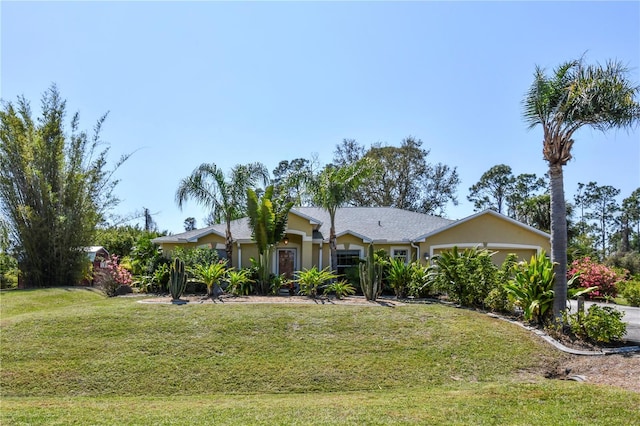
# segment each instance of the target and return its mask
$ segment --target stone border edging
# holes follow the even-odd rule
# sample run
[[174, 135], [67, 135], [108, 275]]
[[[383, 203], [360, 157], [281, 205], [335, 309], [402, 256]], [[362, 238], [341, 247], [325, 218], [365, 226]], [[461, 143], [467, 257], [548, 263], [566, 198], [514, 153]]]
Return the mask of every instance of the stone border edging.
[[487, 313], [488, 316], [505, 321], [519, 326], [527, 330], [532, 332], [561, 351], [575, 355], [588, 356], [597, 356], [640, 352], [640, 346], [630, 346], [618, 348], [609, 348], [598, 351], [579, 350], [567, 347], [553, 338], [543, 331], [526, 325], [519, 322], [501, 316], [494, 313]]

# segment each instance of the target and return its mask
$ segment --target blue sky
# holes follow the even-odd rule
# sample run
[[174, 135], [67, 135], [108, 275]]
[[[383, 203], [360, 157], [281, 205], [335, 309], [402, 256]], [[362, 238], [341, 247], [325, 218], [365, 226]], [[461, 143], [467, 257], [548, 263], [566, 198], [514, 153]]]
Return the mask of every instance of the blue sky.
[[[630, 66], [632, 79], [640, 84], [640, 2], [84, 2], [0, 2], [1, 23], [1, 96], [6, 102], [24, 94], [38, 111], [41, 94], [55, 81], [71, 112], [79, 111], [83, 128], [89, 129], [104, 112], [111, 111], [101, 136], [111, 144], [112, 161], [124, 153], [137, 151], [117, 172], [120, 215], [149, 207], [160, 229], [181, 233], [184, 219], [193, 215], [201, 227], [206, 212], [191, 201], [180, 211], [174, 199], [178, 182], [202, 162], [212, 162], [226, 170], [239, 163], [261, 161], [272, 171], [279, 161], [316, 155], [322, 164], [332, 161], [335, 146], [346, 137], [367, 145], [378, 142], [397, 146], [405, 136], [420, 138], [431, 152], [430, 161], [457, 167], [462, 182], [458, 189], [459, 206], [448, 206], [446, 216], [456, 219], [473, 213], [473, 205], [465, 199], [469, 189], [492, 165], [509, 164], [515, 173], [545, 174], [546, 166], [541, 154], [542, 129], [528, 130], [521, 116], [521, 101], [531, 83], [535, 64], [551, 69], [561, 62], [586, 54], [588, 63], [617, 59]], [[571, 199], [579, 182], [594, 181], [619, 188], [624, 198], [640, 185], [640, 130], [602, 133], [586, 129], [575, 135], [574, 160], [565, 167], [565, 190]]]

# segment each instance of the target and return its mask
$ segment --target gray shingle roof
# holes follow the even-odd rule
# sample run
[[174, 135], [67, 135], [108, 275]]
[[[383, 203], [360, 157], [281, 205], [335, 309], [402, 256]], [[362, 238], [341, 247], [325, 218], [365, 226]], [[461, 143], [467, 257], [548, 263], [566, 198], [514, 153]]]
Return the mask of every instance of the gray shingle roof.
[[[335, 222], [336, 234], [353, 233], [374, 241], [380, 241], [384, 240], [392, 242], [410, 241], [420, 236], [453, 223], [453, 220], [389, 207], [346, 207], [337, 210]], [[317, 219], [323, 223], [319, 230], [325, 240], [329, 237], [330, 218], [328, 212], [320, 208], [314, 207], [299, 207], [294, 210]]]
[[[336, 235], [350, 233], [371, 241], [407, 242], [451, 224], [454, 220], [388, 207], [347, 207], [339, 209], [336, 213]], [[291, 212], [319, 223], [319, 229], [314, 234], [314, 239], [320, 237], [328, 241], [330, 222], [329, 214], [324, 209], [316, 207], [295, 207]], [[196, 241], [203, 236], [213, 233], [225, 236], [225, 224], [217, 224], [209, 227], [154, 239], [154, 243]], [[231, 230], [234, 240], [251, 240], [251, 233], [247, 218], [242, 218], [231, 223]]]

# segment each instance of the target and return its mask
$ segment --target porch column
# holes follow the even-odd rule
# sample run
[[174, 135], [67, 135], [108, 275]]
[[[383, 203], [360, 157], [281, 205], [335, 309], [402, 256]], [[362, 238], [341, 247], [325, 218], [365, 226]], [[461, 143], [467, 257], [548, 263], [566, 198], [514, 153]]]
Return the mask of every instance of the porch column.
[[304, 268], [311, 268], [313, 265], [313, 250], [312, 237], [302, 236], [302, 251], [300, 259], [302, 263], [298, 269], [301, 270]]

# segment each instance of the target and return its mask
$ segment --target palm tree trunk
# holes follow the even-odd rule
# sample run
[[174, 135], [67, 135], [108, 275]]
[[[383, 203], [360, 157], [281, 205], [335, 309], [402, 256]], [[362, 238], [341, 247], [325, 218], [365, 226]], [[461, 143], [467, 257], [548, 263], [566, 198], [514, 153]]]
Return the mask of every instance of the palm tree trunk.
[[563, 185], [563, 172], [562, 165], [558, 163], [549, 165], [551, 208], [551, 259], [554, 264], [555, 279], [554, 284], [554, 300], [553, 309], [554, 321], [558, 324], [562, 324], [562, 313], [566, 310], [567, 290], [567, 234], [566, 203]]
[[227, 223], [226, 235], [225, 244], [225, 248], [227, 256], [227, 264], [230, 270], [233, 266], [232, 258], [233, 248], [233, 239], [231, 233], [230, 227], [230, 223], [228, 220]]
[[337, 241], [335, 230], [335, 213], [336, 209], [332, 210], [334, 211], [329, 210], [330, 220], [330, 235], [329, 239], [330, 255], [331, 268], [334, 273], [337, 273], [337, 244], [336, 239]]

